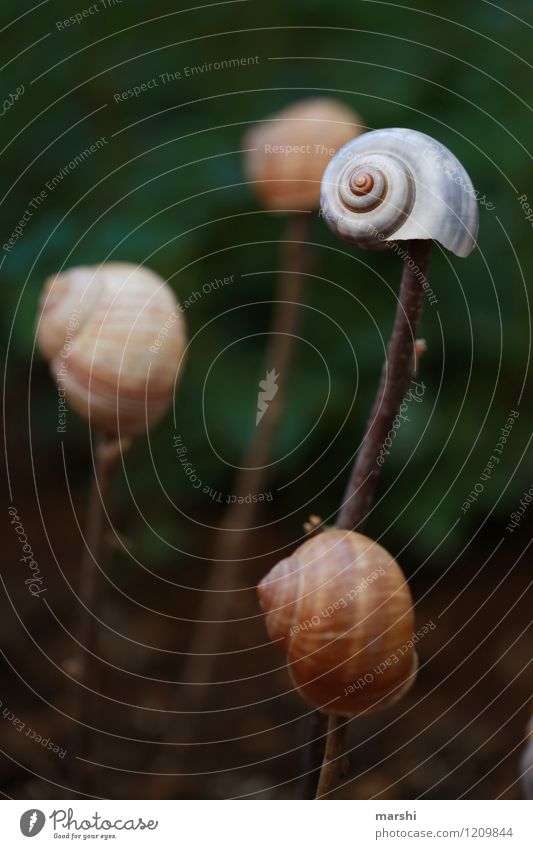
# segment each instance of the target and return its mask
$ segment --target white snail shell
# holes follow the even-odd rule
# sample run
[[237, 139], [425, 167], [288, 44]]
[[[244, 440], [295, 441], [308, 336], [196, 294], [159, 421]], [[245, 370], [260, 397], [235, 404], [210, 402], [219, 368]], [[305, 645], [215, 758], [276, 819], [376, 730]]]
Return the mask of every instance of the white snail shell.
[[181, 368], [186, 342], [186, 331], [182, 312], [172, 291], [162, 278], [151, 270], [128, 263], [109, 263], [99, 266], [74, 268], [48, 278], [43, 291], [37, 329], [37, 343], [44, 356], [50, 361], [51, 369], [72, 408], [90, 421], [91, 425], [111, 433], [136, 434], [158, 421], [170, 403], [177, 375]]
[[389, 242], [403, 240], [436, 240], [458, 256], [465, 257], [474, 249], [478, 230], [478, 206], [471, 180], [459, 161], [446, 147], [426, 134], [409, 129], [393, 128], [369, 132], [349, 142], [331, 159], [322, 179], [321, 204], [324, 218], [331, 229], [343, 239], [362, 248], [381, 249]]

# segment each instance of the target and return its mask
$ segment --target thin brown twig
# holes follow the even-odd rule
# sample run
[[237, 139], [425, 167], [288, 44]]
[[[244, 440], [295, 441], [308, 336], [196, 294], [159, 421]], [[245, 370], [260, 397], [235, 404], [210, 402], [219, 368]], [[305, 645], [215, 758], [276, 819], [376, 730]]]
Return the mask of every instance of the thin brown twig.
[[347, 742], [348, 718], [340, 716], [331, 716], [328, 721], [328, 730], [324, 758], [320, 774], [316, 796], [318, 800], [333, 790], [341, 778], [345, 775], [348, 768], [348, 759], [346, 755]]
[[[381, 376], [376, 398], [367, 425], [366, 431], [346, 489], [340, 513], [336, 525], [341, 528], [355, 531], [362, 523], [370, 509], [381, 469], [378, 461], [381, 449], [390, 430], [412, 379], [416, 371], [416, 357], [415, 353], [416, 335], [421, 318], [424, 294], [422, 279], [426, 278], [431, 241], [413, 241], [408, 244], [393, 330]], [[410, 261], [414, 263], [413, 267], [408, 266]]]
[[66, 666], [72, 677], [69, 684], [70, 690], [71, 716], [73, 723], [70, 742], [74, 777], [78, 778], [75, 756], [82, 757], [87, 755], [90, 749], [92, 729], [88, 720], [91, 714], [92, 701], [91, 697], [96, 685], [94, 663], [94, 658], [97, 653], [98, 631], [96, 618], [102, 590], [101, 573], [105, 554], [104, 525], [106, 510], [105, 502], [116, 466], [122, 452], [127, 449], [129, 442], [105, 433], [97, 433], [95, 440], [95, 451], [94, 474], [91, 484], [87, 509], [87, 521], [85, 537], [85, 546], [80, 565], [78, 597], [82, 606], [75, 635], [76, 646], [74, 656], [67, 661]]
[[306, 287], [305, 275], [309, 272], [311, 257], [310, 242], [313, 218], [308, 212], [290, 218], [283, 238], [280, 275], [278, 280], [268, 345], [265, 357], [265, 369], [276, 371], [278, 391], [269, 405], [268, 411], [256, 429], [240, 461], [240, 468], [233, 486], [233, 498], [215, 535], [213, 548], [215, 555], [208, 568], [202, 591], [202, 599], [196, 615], [196, 621], [180, 676], [183, 683], [180, 694], [180, 708], [191, 712], [186, 727], [187, 743], [193, 744], [197, 738], [197, 712], [206, 696], [207, 687], [212, 681], [214, 667], [220, 654], [227, 625], [227, 615], [232, 596], [238, 590], [245, 563], [240, 560], [246, 551], [259, 504], [243, 499], [249, 494], [259, 493], [264, 489], [272, 447], [282, 419], [297, 340], [296, 336], [302, 315], [302, 303]]
[[313, 710], [306, 714], [304, 726], [304, 735], [305, 742], [302, 748], [301, 757], [300, 773], [297, 791], [298, 799], [315, 799], [318, 783], [325, 754], [325, 743], [327, 736], [328, 716], [317, 710]]
[[266, 370], [276, 370], [278, 390], [265, 415], [244, 453], [233, 488], [234, 499], [225, 514], [214, 540], [215, 557], [209, 566], [203, 590], [203, 599], [197, 615], [198, 619], [188, 649], [188, 655], [181, 674], [184, 684], [191, 687], [192, 702], [197, 703], [202, 688], [194, 685], [209, 684], [226, 623], [225, 618], [232, 591], [237, 588], [242, 570], [241, 558], [257, 511], [257, 503], [243, 500], [247, 495], [262, 492], [268, 471], [267, 465], [284, 408], [288, 383], [296, 346], [296, 335], [301, 315], [301, 303], [305, 286], [305, 274], [308, 268], [309, 240], [311, 220], [310, 214], [302, 214], [290, 219], [285, 236], [282, 260], [282, 272], [279, 279], [269, 342], [265, 357]]
[[[427, 278], [431, 241], [423, 241], [411, 241], [407, 245], [399, 297], [392, 334], [376, 397], [367, 425], [365, 434], [354, 464], [336, 524], [338, 528], [349, 530], [360, 530], [370, 509], [375, 492], [381, 467], [378, 461], [382, 447], [401, 405], [410, 383], [417, 371], [417, 358], [425, 349], [416, 343], [416, 336], [421, 317], [424, 294], [423, 284]], [[335, 789], [346, 768], [346, 744], [348, 721], [346, 717], [330, 716], [328, 723], [325, 755], [320, 775], [316, 798], [324, 798]]]

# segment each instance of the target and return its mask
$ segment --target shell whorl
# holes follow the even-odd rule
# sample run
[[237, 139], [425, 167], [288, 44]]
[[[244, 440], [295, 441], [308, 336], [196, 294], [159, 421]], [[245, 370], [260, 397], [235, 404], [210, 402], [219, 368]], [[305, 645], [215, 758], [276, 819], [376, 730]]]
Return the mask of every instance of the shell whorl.
[[182, 364], [186, 338], [183, 316], [173, 292], [160, 276], [146, 268], [127, 263], [109, 263], [99, 266], [74, 268], [48, 278], [43, 291], [37, 330], [37, 341], [42, 354], [49, 360], [52, 372], [72, 408], [89, 420], [92, 425], [112, 433], [137, 434], [156, 422], [163, 414], [171, 401], [174, 385]]
[[466, 257], [474, 249], [478, 228], [478, 210], [476, 196], [468, 174], [453, 154], [443, 145], [426, 134], [408, 129], [393, 128], [369, 132], [349, 142], [332, 159], [323, 175], [321, 195], [322, 214], [329, 227], [343, 239], [362, 248], [381, 249], [389, 242], [418, 239], [435, 240], [459, 256]]
[[265, 613], [268, 635], [287, 655], [291, 679], [306, 700], [323, 711], [343, 715], [353, 715], [389, 705], [401, 697], [413, 682], [416, 674], [417, 660], [411, 639], [414, 627], [414, 616], [409, 588], [399, 566], [388, 552], [372, 540], [360, 534], [338, 530], [328, 530], [308, 540], [289, 557], [278, 563], [257, 587], [261, 605]]

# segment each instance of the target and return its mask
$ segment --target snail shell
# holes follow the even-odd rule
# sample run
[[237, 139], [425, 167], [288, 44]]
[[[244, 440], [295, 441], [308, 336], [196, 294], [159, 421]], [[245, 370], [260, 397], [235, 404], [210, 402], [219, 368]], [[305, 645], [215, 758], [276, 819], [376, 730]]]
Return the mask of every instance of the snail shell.
[[401, 569], [389, 553], [377, 543], [358, 533], [339, 530], [328, 530], [307, 540], [293, 554], [276, 565], [258, 586], [259, 599], [266, 616], [266, 626], [270, 638], [279, 644], [287, 656], [291, 678], [303, 697], [315, 707], [327, 713], [342, 715], [355, 715], [394, 703], [408, 690], [416, 677], [417, 659], [413, 644], [414, 616], [411, 594]]
[[302, 101], [283, 110], [249, 131], [243, 140], [245, 170], [247, 177], [252, 183], [264, 208], [274, 210], [306, 210], [318, 208], [320, 200], [320, 183], [325, 167], [337, 150], [362, 131], [361, 120], [355, 112], [336, 100], [327, 98], [316, 98]]
[[185, 325], [180, 307], [170, 287], [154, 271], [128, 263], [110, 263], [99, 266], [74, 268], [49, 278], [45, 283], [37, 329], [37, 342], [42, 353], [50, 362], [52, 372], [72, 408], [94, 425], [111, 433], [136, 434], [153, 424], [162, 416], [170, 403], [177, 374], [181, 368], [186, 341]]
[[321, 198], [323, 215], [330, 228], [343, 239], [362, 248], [381, 249], [390, 241], [409, 240], [436, 240], [458, 256], [465, 257], [474, 249], [478, 230], [478, 208], [475, 192], [468, 174], [453, 154], [443, 145], [426, 134], [414, 130], [393, 128], [372, 131], [346, 144], [330, 162], [323, 176]]

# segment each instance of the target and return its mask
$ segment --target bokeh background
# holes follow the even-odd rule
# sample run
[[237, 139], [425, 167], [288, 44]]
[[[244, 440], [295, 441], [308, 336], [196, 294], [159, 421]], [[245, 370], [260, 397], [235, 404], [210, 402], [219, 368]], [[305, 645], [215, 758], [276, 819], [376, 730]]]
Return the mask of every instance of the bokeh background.
[[[211, 746], [180, 746], [180, 730], [188, 723], [175, 691], [191, 626], [222, 505], [193, 488], [176, 461], [173, 438], [180, 433], [200, 478], [217, 492], [230, 493], [236, 464], [255, 427], [255, 411], [285, 221], [261, 209], [244, 175], [240, 147], [248, 127], [306, 95], [333, 95], [359, 113], [367, 129], [401, 125], [426, 132], [450, 147], [467, 169], [481, 198], [479, 249], [464, 261], [435, 246], [429, 278], [438, 303], [426, 306], [422, 329], [428, 348], [420, 368], [426, 394], [396, 438], [367, 530], [397, 556], [411, 580], [419, 623], [439, 623], [420, 649], [423, 666], [413, 694], [385, 716], [354, 723], [352, 769], [341, 796], [520, 797], [517, 781], [531, 686], [530, 508], [513, 534], [505, 529], [531, 482], [530, 349], [531, 227], [519, 196], [533, 202], [531, 155], [531, 6], [526, 2], [427, 2], [408, 7], [374, 0], [226, 2], [179, 11], [169, 2], [117, 2], [64, 29], [55, 24], [79, 10], [56, 0], [34, 6], [4, 0], [1, 12], [2, 98], [24, 86], [24, 94], [1, 116], [0, 223], [4, 245], [34, 196], [77, 155], [103, 137], [106, 143], [67, 175], [33, 212], [13, 250], [1, 252], [7, 495], [17, 507], [49, 583], [49, 610], [29, 599], [20, 578], [16, 541], [5, 520], [2, 702], [45, 735], [66, 740], [68, 724], [62, 665], [69, 652], [68, 631], [79, 612], [73, 594], [92, 456], [88, 425], [71, 412], [66, 434], [57, 434], [57, 395], [46, 365], [35, 350], [34, 327], [40, 290], [46, 276], [68, 266], [121, 259], [151, 266], [168, 280], [181, 301], [213, 280], [235, 275], [232, 285], [214, 287], [186, 311], [190, 342], [186, 372], [168, 417], [125, 456], [116, 489], [115, 525], [125, 542], [107, 563], [109, 579], [102, 611], [102, 695], [96, 709], [99, 796], [291, 797], [296, 794], [306, 709], [291, 689], [281, 661], [268, 644], [251, 587], [295, 543], [310, 512], [332, 521], [371, 405], [392, 320], [401, 266], [395, 254], [355, 251], [337, 241], [315, 213], [313, 263], [284, 421], [274, 448], [267, 489], [275, 493], [251, 539], [241, 592], [236, 594], [216, 680], [234, 682], [206, 687], [207, 710], [199, 736]], [[44, 797], [77, 792], [47, 753], [1, 720], [3, 760], [0, 775], [7, 796]], [[500, 462], [468, 511], [461, 508], [480, 478], [512, 409], [519, 412]], [[246, 66], [187, 74], [185, 69], [245, 56], [259, 59]], [[159, 85], [117, 103], [116, 94], [157, 77]]]

